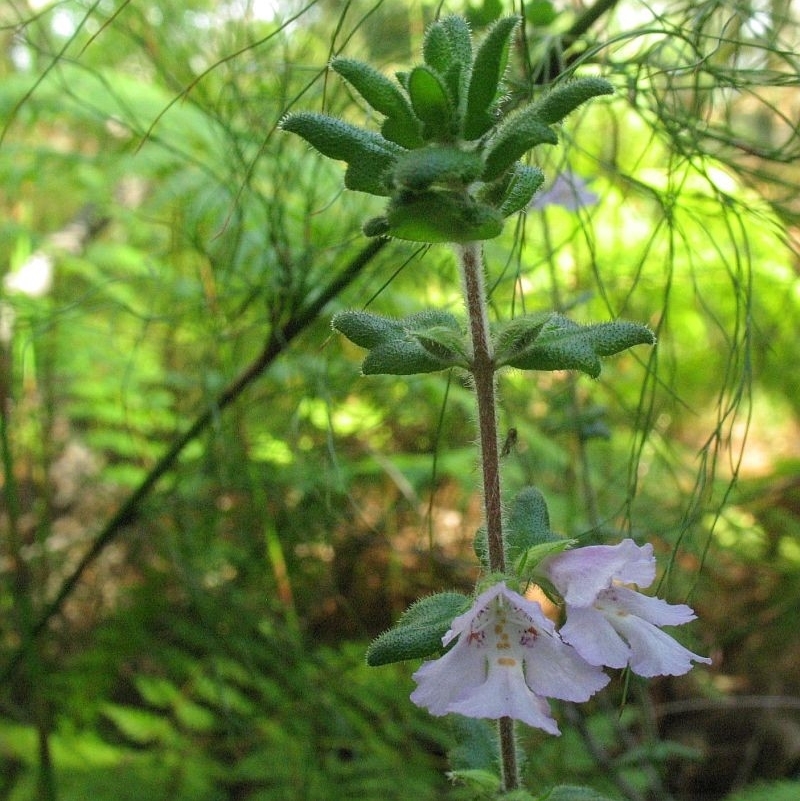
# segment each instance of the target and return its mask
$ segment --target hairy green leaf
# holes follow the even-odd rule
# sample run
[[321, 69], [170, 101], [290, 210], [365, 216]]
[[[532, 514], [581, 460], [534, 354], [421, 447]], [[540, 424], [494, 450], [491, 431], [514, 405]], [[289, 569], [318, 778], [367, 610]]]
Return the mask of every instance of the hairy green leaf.
[[448, 775], [452, 782], [457, 786], [462, 786], [468, 789], [470, 798], [494, 798], [501, 788], [501, 780], [496, 771], [485, 769], [467, 769], [451, 770]]
[[642, 324], [625, 321], [615, 321], [596, 324], [589, 327], [588, 335], [593, 343], [596, 350], [600, 356], [611, 356], [638, 344], [654, 345], [656, 341], [655, 335], [650, 328]]
[[472, 51], [472, 40], [469, 26], [465, 19], [458, 15], [448, 15], [440, 20], [437, 24], [443, 29], [449, 41], [450, 59], [451, 63], [464, 64], [470, 64], [473, 58]]
[[466, 341], [463, 333], [460, 329], [456, 330], [448, 326], [434, 326], [421, 330], [414, 330], [413, 335], [422, 346], [430, 353], [443, 361], [467, 368], [469, 364]]
[[454, 592], [444, 592], [423, 598], [415, 602], [401, 617], [395, 626], [382, 634], [373, 641], [367, 651], [367, 663], [372, 666], [377, 666], [431, 655], [443, 651], [442, 639], [449, 629], [454, 618], [463, 613], [469, 606], [470, 600], [467, 596]]
[[357, 127], [337, 118], [316, 112], [297, 112], [286, 115], [280, 124], [281, 129], [298, 134], [322, 154], [330, 158], [350, 162], [362, 157], [366, 153], [376, 152], [394, 156], [405, 151], [401, 147], [384, 139], [381, 135]]
[[506, 541], [508, 549], [508, 555], [511, 559], [515, 559], [524, 551], [535, 545], [562, 540], [560, 536], [551, 531], [548, 508], [543, 495], [537, 488], [529, 486], [522, 489], [513, 500], [506, 522]]
[[335, 314], [331, 321], [332, 327], [357, 345], [368, 349], [388, 341], [402, 333], [403, 329], [402, 321], [364, 311], [349, 310]]
[[500, 207], [500, 211], [503, 217], [507, 217], [526, 208], [535, 194], [544, 182], [545, 176], [541, 169], [537, 167], [529, 166], [518, 163], [515, 167], [510, 179]]
[[562, 785], [554, 788], [544, 795], [540, 797], [540, 801], [614, 801], [607, 796], [600, 793], [592, 788], [578, 786]]
[[[455, 56], [451, 39], [442, 20], [438, 20], [430, 25], [426, 31], [423, 43], [423, 57], [426, 64], [440, 74], [445, 74], [452, 64]], [[469, 38], [469, 30], [466, 34]]]
[[338, 57], [331, 60], [331, 67], [351, 84], [374, 109], [386, 117], [382, 127], [383, 137], [406, 148], [414, 148], [422, 145], [419, 122], [415, 116], [407, 97], [396, 83], [366, 63], [352, 59]]
[[460, 326], [456, 318], [447, 311], [427, 310], [398, 320], [362, 311], [346, 311], [335, 314], [331, 326], [356, 344], [370, 350], [361, 365], [364, 375], [381, 374], [406, 375], [432, 372], [458, 365], [466, 367], [465, 345]]
[[545, 370], [576, 369], [596, 378], [601, 372], [600, 357], [612, 355], [638, 344], [654, 344], [655, 338], [651, 330], [642, 324], [620, 321], [587, 325], [579, 325], [560, 315], [553, 314], [531, 346], [504, 363], [522, 369]]
[[[551, 531], [548, 509], [544, 498], [540, 491], [533, 487], [524, 487], [514, 499], [504, 524], [504, 536], [507, 559], [514, 564], [516, 576], [526, 580], [534, 579], [552, 597], [558, 595], [542, 576], [533, 575], [535, 567], [544, 558], [572, 546], [575, 542]], [[473, 543], [473, 548], [479, 560], [485, 569], [489, 568], [487, 533], [484, 525], [476, 533]]]
[[395, 156], [379, 152], [365, 152], [362, 157], [351, 162], [345, 172], [344, 184], [346, 188], [355, 191], [359, 191], [378, 196], [389, 196], [391, 192], [391, 176], [395, 163]]
[[427, 242], [459, 242], [485, 240], [500, 235], [503, 227], [503, 219], [498, 210], [488, 205], [477, 202], [463, 192], [454, 192], [441, 190], [401, 194], [391, 200], [387, 212], [391, 236], [412, 241]]
[[442, 79], [438, 73], [426, 66], [417, 66], [409, 73], [408, 88], [412, 106], [416, 115], [423, 122], [423, 138], [427, 140], [435, 139], [444, 140], [451, 138], [453, 126], [453, 104], [448, 91]]
[[371, 349], [362, 362], [362, 374], [367, 375], [409, 375], [429, 373], [447, 369], [455, 365], [455, 360], [451, 361], [436, 356], [423, 346], [416, 338], [408, 337], [381, 344]]
[[474, 181], [480, 176], [483, 166], [480, 156], [475, 153], [464, 151], [455, 147], [434, 145], [405, 153], [398, 160], [392, 177], [395, 187], [417, 191], [428, 189], [434, 184], [449, 186], [459, 185], [463, 186]]
[[448, 752], [449, 762], [452, 770], [481, 770], [496, 771], [498, 760], [498, 745], [496, 727], [486, 719], [469, 718], [464, 716], [453, 716], [450, 721], [450, 727], [456, 744]]
[[472, 68], [469, 84], [463, 128], [463, 137], [468, 140], [478, 139], [490, 129], [495, 121], [492, 111], [506, 67], [510, 40], [514, 30], [519, 23], [521, 17], [513, 16], [498, 20], [490, 29], [477, 51]]
[[451, 15], [434, 22], [427, 30], [423, 50], [425, 63], [436, 71], [443, 79], [450, 93], [454, 107], [458, 108], [462, 103], [468, 82], [472, 63], [472, 40], [468, 24], [461, 16]]
[[574, 80], [556, 87], [525, 110], [545, 124], [550, 125], [560, 121], [584, 102], [601, 95], [613, 94], [614, 90], [613, 85], [603, 78], [589, 77]]
[[484, 180], [490, 181], [498, 178], [517, 160], [535, 146], [542, 144], [556, 145], [558, 141], [556, 133], [547, 125], [529, 112], [532, 107], [527, 107], [510, 115], [503, 121], [487, 146], [485, 158]]
[[520, 316], [498, 326], [494, 337], [495, 341], [495, 359], [499, 365], [507, 364], [511, 359], [523, 353], [531, 347], [547, 322], [553, 317], [553, 312], [541, 312], [533, 314]]
[[348, 162], [349, 167], [345, 177], [346, 186], [351, 189], [378, 195], [388, 195], [386, 180], [398, 156], [406, 150], [376, 133], [364, 130], [336, 118], [315, 112], [299, 112], [288, 115], [280, 124], [282, 129], [299, 135], [326, 157]]

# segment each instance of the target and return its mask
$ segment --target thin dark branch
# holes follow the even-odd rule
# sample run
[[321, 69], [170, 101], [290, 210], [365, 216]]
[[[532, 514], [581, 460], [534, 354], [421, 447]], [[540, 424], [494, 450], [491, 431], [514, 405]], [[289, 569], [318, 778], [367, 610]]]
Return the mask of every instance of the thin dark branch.
[[557, 37], [557, 46], [553, 47], [542, 58], [542, 62], [535, 71], [531, 70], [531, 76], [536, 84], [548, 84], [554, 81], [558, 76], [572, 67], [578, 58], [583, 57], [578, 53], [565, 53], [569, 48], [588, 33], [593, 26], [606, 14], [613, 10], [620, 0], [599, 0], [587, 8], [577, 17], [569, 28]]
[[264, 373], [289, 344], [296, 337], [316, 319], [326, 305], [346, 288], [387, 243], [387, 239], [377, 239], [370, 242], [317, 297], [311, 300], [281, 326], [272, 329], [261, 353], [217, 398], [167, 450], [137, 488], [130, 495], [97, 536], [88, 551], [62, 584], [58, 592], [35, 623], [27, 633], [27, 639], [14, 653], [0, 675], [0, 683], [4, 682], [16, 669], [27, 650], [61, 608], [80, 580], [85, 571], [111, 542], [115, 540], [136, 517], [140, 506], [161, 478], [171, 470], [185, 447], [196, 438], [218, 417], [219, 413], [240, 396], [245, 389]]

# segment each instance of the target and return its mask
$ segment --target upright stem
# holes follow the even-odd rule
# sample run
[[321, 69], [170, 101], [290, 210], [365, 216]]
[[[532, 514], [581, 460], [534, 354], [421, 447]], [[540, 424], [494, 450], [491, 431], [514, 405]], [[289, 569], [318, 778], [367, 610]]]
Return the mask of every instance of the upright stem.
[[461, 270], [472, 345], [472, 373], [477, 406], [484, 503], [487, 532], [489, 562], [491, 571], [503, 572], [505, 568], [505, 558], [502, 529], [496, 389], [494, 356], [489, 328], [481, 244], [472, 242], [457, 246]]
[[[472, 349], [472, 371], [477, 408], [485, 517], [490, 570], [502, 573], [505, 569], [505, 554], [502, 527], [498, 433], [497, 428], [497, 399], [495, 373], [496, 369], [489, 327], [482, 249], [479, 243], [473, 242], [457, 246], [457, 250], [462, 276], [465, 301], [469, 320]], [[509, 791], [519, 787], [514, 720], [504, 716], [498, 723], [503, 789]]]

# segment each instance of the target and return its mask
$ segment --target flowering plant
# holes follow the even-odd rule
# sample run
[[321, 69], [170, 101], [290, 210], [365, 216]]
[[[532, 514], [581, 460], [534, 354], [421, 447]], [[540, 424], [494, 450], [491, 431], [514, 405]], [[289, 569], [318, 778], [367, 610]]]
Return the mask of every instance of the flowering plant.
[[[372, 642], [366, 658], [371, 665], [429, 657], [414, 675], [417, 685], [410, 699], [435, 715], [454, 713], [470, 718], [497, 718], [501, 773], [496, 789], [533, 799], [521, 789], [513, 726], [517, 720], [552, 734], [560, 733], [547, 699], [583, 702], [610, 682], [603, 668], [628, 668], [642, 676], [685, 674], [694, 662], [709, 662], [676, 642], [661, 626], [685, 624], [695, 616], [689, 607], [647, 597], [626, 585], [650, 586], [656, 571], [652, 547], [625, 540], [618, 544], [582, 547], [551, 532], [545, 500], [535, 488], [523, 488], [505, 515], [502, 508], [497, 420], [496, 373], [505, 366], [530, 371], [575, 369], [596, 378], [602, 367], [601, 359], [656, 340], [646, 325], [618, 320], [582, 325], [559, 313], [545, 310], [516, 317], [493, 327], [489, 323], [481, 242], [501, 235], [506, 218], [528, 208], [545, 177], [539, 168], [522, 161], [533, 147], [557, 144], [556, 124], [586, 101], [613, 92], [612, 84], [595, 76], [561, 82], [534, 102], [513, 110], [504, 102], [503, 79], [519, 17], [497, 20], [476, 48], [465, 20], [452, 16], [435, 21], [425, 33], [423, 63], [391, 80], [365, 63], [337, 57], [330, 64], [383, 119], [379, 134], [315, 111], [294, 113], [282, 120], [283, 129], [299, 135], [324, 155], [347, 163], [345, 187], [387, 199], [384, 213], [365, 222], [364, 233], [428, 243], [452, 242], [460, 266], [467, 323], [450, 313], [432, 308], [396, 320], [363, 311], [345, 311], [334, 316], [333, 327], [365, 350], [363, 373], [404, 375], [454, 369], [468, 373], [476, 401], [485, 521], [474, 546], [485, 572], [474, 600], [454, 591], [435, 594], [412, 605], [395, 626]], [[565, 609], [565, 623], [557, 626], [525, 592], [536, 583]], [[597, 200], [573, 181], [570, 203]]]
[[694, 654], [660, 629], [662, 625], [681, 625], [696, 617], [687, 605], [672, 605], [660, 599], [648, 597], [615, 582], [626, 581], [648, 586], [655, 577], [655, 561], [650, 544], [640, 547], [628, 538], [615, 546], [591, 546], [565, 551], [543, 560], [539, 567], [560, 593], [566, 605], [566, 622], [559, 629], [546, 617], [539, 603], [509, 589], [502, 580], [476, 597], [469, 610], [455, 618], [441, 640], [445, 648], [458, 638], [456, 644], [436, 661], [427, 662], [413, 675], [418, 685], [410, 699], [437, 716], [452, 712], [471, 717], [514, 718], [555, 735], [560, 731], [551, 716], [545, 698], [584, 702], [610, 681], [601, 667], [620, 668], [628, 666], [641, 676], [680, 675], [690, 670], [693, 660], [710, 664], [710, 659]]

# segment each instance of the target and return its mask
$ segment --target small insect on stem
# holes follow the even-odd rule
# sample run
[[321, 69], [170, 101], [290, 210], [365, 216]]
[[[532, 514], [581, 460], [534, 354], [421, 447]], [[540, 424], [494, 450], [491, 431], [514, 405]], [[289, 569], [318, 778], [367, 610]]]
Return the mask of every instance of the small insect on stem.
[[506, 438], [501, 450], [500, 456], [505, 457], [509, 455], [516, 445], [518, 438], [518, 432], [516, 428], [512, 427], [508, 429]]

